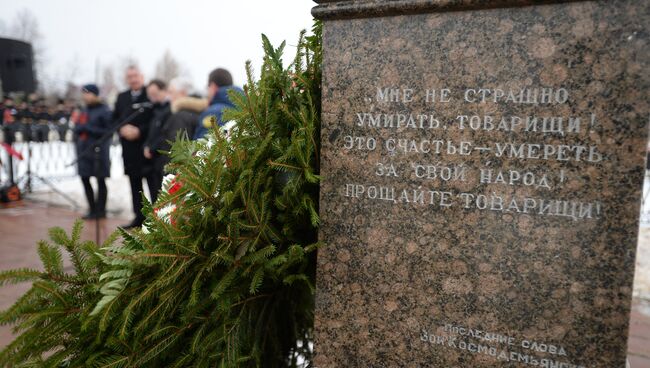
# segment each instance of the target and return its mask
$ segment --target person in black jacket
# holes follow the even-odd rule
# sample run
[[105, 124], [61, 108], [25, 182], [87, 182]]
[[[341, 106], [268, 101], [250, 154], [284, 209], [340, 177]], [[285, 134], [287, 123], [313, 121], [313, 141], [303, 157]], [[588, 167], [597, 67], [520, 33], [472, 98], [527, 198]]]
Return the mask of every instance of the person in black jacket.
[[[112, 114], [108, 106], [102, 103], [99, 97], [99, 88], [93, 84], [88, 84], [82, 87], [82, 98], [86, 106], [81, 113], [79, 118], [75, 125], [74, 132], [78, 162], [78, 172], [81, 178], [89, 208], [88, 213], [82, 218], [87, 219], [106, 218], [106, 210], [107, 190], [105, 179], [110, 176], [110, 160], [109, 155], [110, 143], [109, 139], [101, 142], [100, 138], [112, 129]], [[96, 199], [90, 181], [90, 177], [95, 177], [98, 185], [98, 194]], [[99, 147], [98, 157], [95, 156], [95, 146]]]
[[[156, 181], [153, 173], [151, 161], [146, 159], [143, 154], [143, 144], [148, 134], [149, 123], [152, 115], [150, 109], [146, 109], [142, 113], [138, 114], [129, 121], [118, 130], [122, 147], [125, 174], [129, 177], [131, 189], [133, 208], [136, 217], [128, 224], [122, 228], [140, 227], [145, 219], [142, 213], [142, 204], [141, 193], [143, 189], [142, 179], [146, 177], [152, 202], [155, 202], [157, 194]], [[137, 104], [149, 102], [144, 85], [144, 77], [137, 66], [129, 66], [126, 71], [126, 79], [129, 89], [118, 95], [113, 113], [114, 124], [119, 124], [137, 110]]]
[[[207, 102], [200, 99], [187, 97], [192, 87], [190, 82], [182, 78], [176, 78], [169, 82], [169, 87], [167, 91], [164, 95], [165, 102], [157, 118], [152, 119], [152, 126], [145, 147], [144, 156], [154, 160], [154, 168], [162, 180], [165, 165], [171, 160], [167, 153], [171, 148], [171, 142], [175, 141], [179, 133], [188, 138], [193, 137], [199, 113], [207, 107]], [[151, 81], [148, 89], [153, 95], [157, 93]]]
[[153, 161], [153, 174], [156, 181], [155, 186], [159, 191], [161, 189], [163, 177], [163, 171], [158, 162], [158, 157], [157, 150], [160, 149], [159, 144], [160, 140], [164, 139], [161, 135], [162, 127], [171, 114], [171, 110], [170, 103], [167, 91], [167, 86], [164, 81], [157, 79], [152, 79], [147, 86], [147, 94], [153, 105], [153, 110], [148, 135], [144, 143], [144, 149], [143, 153], [146, 158]]

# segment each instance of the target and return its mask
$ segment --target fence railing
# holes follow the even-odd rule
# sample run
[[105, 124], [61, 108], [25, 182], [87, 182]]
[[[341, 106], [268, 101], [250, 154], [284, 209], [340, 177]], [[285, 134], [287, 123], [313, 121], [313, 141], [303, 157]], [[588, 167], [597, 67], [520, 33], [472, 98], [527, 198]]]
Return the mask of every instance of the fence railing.
[[[16, 142], [12, 144], [13, 149], [20, 153], [23, 157], [23, 160], [13, 159], [13, 175], [14, 181], [24, 188], [25, 182], [28, 175], [35, 177], [41, 177], [51, 181], [67, 179], [77, 176], [77, 165], [69, 166], [77, 157], [75, 146], [73, 142], [54, 140], [43, 142]], [[2, 163], [0, 170], [0, 183], [5, 183], [9, 181], [10, 176], [9, 153], [4, 149], [0, 148], [0, 159]], [[111, 145], [110, 154], [112, 165], [122, 167], [121, 146], [118, 144]], [[39, 180], [30, 181], [33, 185], [31, 189], [39, 189]]]

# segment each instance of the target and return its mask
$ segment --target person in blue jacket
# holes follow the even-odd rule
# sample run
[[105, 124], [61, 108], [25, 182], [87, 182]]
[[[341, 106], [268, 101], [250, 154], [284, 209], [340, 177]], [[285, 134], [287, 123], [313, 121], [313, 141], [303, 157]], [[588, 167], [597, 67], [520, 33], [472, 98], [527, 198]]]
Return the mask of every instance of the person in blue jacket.
[[[106, 211], [107, 189], [105, 180], [110, 176], [110, 160], [109, 155], [110, 139], [100, 140], [112, 127], [112, 113], [108, 106], [101, 101], [98, 87], [94, 84], [87, 84], [82, 87], [82, 96], [85, 106], [76, 122], [74, 130], [78, 160], [78, 172], [82, 181], [89, 209], [87, 214], [82, 218], [89, 219], [102, 218], [106, 217]], [[96, 198], [90, 182], [90, 177], [96, 177], [98, 192]], [[95, 153], [95, 147], [99, 148], [99, 152]]]
[[213, 125], [223, 126], [225, 123], [222, 119], [223, 111], [227, 108], [234, 107], [228, 96], [229, 90], [234, 90], [240, 93], [243, 93], [242, 89], [233, 85], [233, 79], [229, 71], [221, 68], [217, 68], [210, 73], [208, 79], [208, 94], [209, 106], [199, 117], [198, 124], [194, 136], [195, 140], [203, 137]]

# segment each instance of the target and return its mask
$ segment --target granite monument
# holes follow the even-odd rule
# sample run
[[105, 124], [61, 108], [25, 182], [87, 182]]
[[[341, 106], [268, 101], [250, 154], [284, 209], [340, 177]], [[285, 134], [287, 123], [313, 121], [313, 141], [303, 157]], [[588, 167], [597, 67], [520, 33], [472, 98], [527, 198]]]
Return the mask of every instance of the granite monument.
[[316, 367], [469, 367], [624, 368], [650, 104], [649, 2], [644, 0], [600, 1], [449, 0], [320, 0], [312, 13], [323, 22], [323, 121], [322, 134], [321, 239], [327, 244], [318, 254], [315, 336]]

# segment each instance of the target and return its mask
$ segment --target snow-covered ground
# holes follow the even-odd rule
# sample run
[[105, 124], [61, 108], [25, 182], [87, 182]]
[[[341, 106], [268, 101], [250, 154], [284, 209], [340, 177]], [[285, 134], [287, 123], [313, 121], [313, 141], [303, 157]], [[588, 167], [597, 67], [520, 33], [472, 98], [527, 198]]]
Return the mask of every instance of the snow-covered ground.
[[[74, 147], [70, 142], [50, 142], [48, 143], [31, 143], [31, 149], [32, 193], [24, 193], [31, 199], [39, 200], [58, 205], [74, 208], [81, 212], [85, 212], [87, 207], [82, 184], [77, 174], [76, 165], [70, 165], [76, 158]], [[121, 147], [118, 143], [111, 146], [111, 176], [107, 181], [108, 192], [107, 209], [109, 216], [131, 219], [133, 217], [129, 182], [123, 171]], [[28, 148], [26, 143], [14, 144], [14, 148], [23, 154], [25, 159], [15, 166], [15, 180], [24, 188], [27, 175]], [[5, 164], [0, 171], [0, 182], [6, 182], [8, 177], [6, 169], [7, 156], [3, 149], [0, 153], [0, 160]], [[73, 200], [74, 204], [56, 192], [61, 191], [68, 197]], [[42, 182], [37, 176], [45, 178], [51, 185]], [[94, 180], [90, 180], [95, 188]]]
[[637, 251], [634, 285], [634, 295], [646, 300], [650, 300], [650, 229], [647, 225], [640, 228], [639, 239]]
[[[63, 192], [77, 203], [77, 208], [81, 213], [86, 211], [85, 199], [81, 182], [76, 174], [76, 166], [66, 166], [76, 158], [73, 145], [67, 142], [51, 142], [49, 143], [32, 143], [32, 172], [49, 179], [53, 183], [55, 188]], [[639, 237], [635, 275], [634, 294], [645, 299], [650, 299], [650, 174], [645, 177], [643, 199], [641, 205], [641, 227], [639, 231]], [[123, 168], [121, 154], [121, 148], [118, 144], [111, 147], [112, 166], [110, 179], [107, 181], [108, 191], [107, 209], [110, 216], [119, 217], [129, 221], [133, 216], [129, 183], [127, 177], [123, 175]], [[35, 178], [33, 187], [35, 192], [28, 194], [29, 198], [40, 200], [57, 205], [72, 206], [70, 202]], [[26, 171], [26, 165], [23, 161], [17, 168], [16, 178], [24, 178]], [[14, 146], [27, 157], [27, 147], [25, 143], [19, 143]], [[0, 182], [6, 182], [7, 176], [4, 166], [0, 172]], [[6, 152], [2, 151], [0, 157], [3, 163], [7, 162]]]
[[636, 262], [634, 286], [634, 291], [635, 295], [650, 301], [650, 171], [647, 170], [643, 187], [643, 196], [641, 206], [641, 211], [639, 237]]

